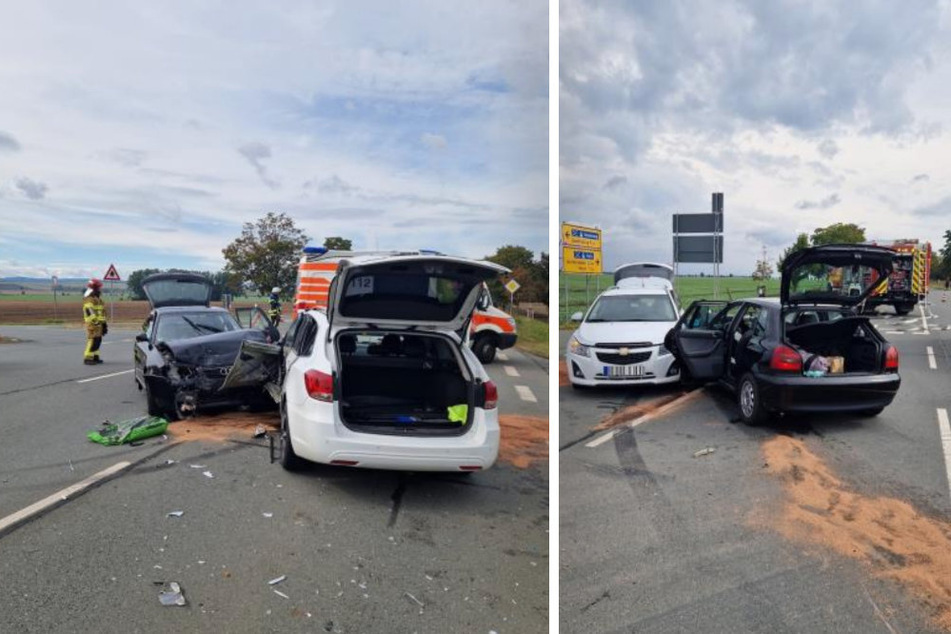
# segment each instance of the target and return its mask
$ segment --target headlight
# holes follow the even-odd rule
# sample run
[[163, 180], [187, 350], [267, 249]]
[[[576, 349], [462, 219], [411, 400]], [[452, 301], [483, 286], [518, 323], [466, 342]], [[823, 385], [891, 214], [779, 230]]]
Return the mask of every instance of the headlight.
[[590, 351], [589, 347], [582, 344], [580, 342], [576, 337], [572, 336], [569, 342], [569, 351], [573, 354], [586, 357], [589, 356]]
[[658, 353], [658, 357], [665, 356], [672, 354], [663, 344], [659, 345]]

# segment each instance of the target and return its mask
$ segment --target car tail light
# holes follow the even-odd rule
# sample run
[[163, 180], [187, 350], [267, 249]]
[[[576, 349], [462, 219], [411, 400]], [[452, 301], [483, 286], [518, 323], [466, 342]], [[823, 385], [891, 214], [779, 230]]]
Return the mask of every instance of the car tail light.
[[305, 387], [309, 396], [320, 401], [329, 402], [333, 402], [333, 379], [332, 375], [313, 369], [305, 372], [304, 377]]
[[483, 383], [484, 397], [484, 401], [483, 408], [487, 410], [497, 408], [498, 398], [497, 389], [495, 385], [492, 381], [487, 381]]
[[774, 370], [785, 372], [802, 372], [802, 358], [798, 352], [788, 346], [780, 345], [774, 349], [770, 361], [770, 368]]
[[897, 372], [899, 368], [899, 353], [897, 347], [889, 345], [886, 350], [885, 362], [884, 367], [886, 371], [893, 371]]

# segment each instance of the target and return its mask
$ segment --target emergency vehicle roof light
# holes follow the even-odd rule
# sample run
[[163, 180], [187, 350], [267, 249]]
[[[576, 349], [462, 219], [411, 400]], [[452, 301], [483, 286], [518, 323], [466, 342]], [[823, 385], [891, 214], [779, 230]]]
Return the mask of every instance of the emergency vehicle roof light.
[[320, 255], [325, 254], [328, 250], [326, 247], [313, 245], [306, 245], [302, 250], [304, 254], [313, 255]]

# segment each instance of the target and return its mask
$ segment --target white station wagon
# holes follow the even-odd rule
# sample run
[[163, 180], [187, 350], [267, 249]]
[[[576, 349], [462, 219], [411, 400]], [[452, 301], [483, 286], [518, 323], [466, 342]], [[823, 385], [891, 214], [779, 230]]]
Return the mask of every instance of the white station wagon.
[[482, 292], [482, 283], [508, 270], [493, 263], [439, 255], [377, 254], [342, 260], [329, 288], [328, 308], [300, 312], [279, 345], [250, 342], [242, 348], [224, 387], [268, 383], [268, 390], [281, 406], [281, 464], [291, 471], [307, 461], [356, 467], [428, 471], [471, 472], [486, 469], [495, 462], [500, 444], [496, 387], [466, 342], [470, 318]]

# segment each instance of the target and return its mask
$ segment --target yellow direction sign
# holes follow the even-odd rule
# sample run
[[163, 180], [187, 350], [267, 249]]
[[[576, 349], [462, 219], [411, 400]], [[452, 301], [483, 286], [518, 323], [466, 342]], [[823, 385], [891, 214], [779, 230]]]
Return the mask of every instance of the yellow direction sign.
[[563, 270], [567, 273], [575, 273], [598, 274], [602, 273], [602, 266], [601, 251], [565, 246], [563, 249]]
[[511, 293], [509, 294], [513, 294], [520, 288], [520, 284], [514, 279], [511, 279], [503, 286]]
[[562, 222], [561, 241], [563, 247], [577, 247], [588, 250], [601, 250], [602, 246], [602, 229]]

